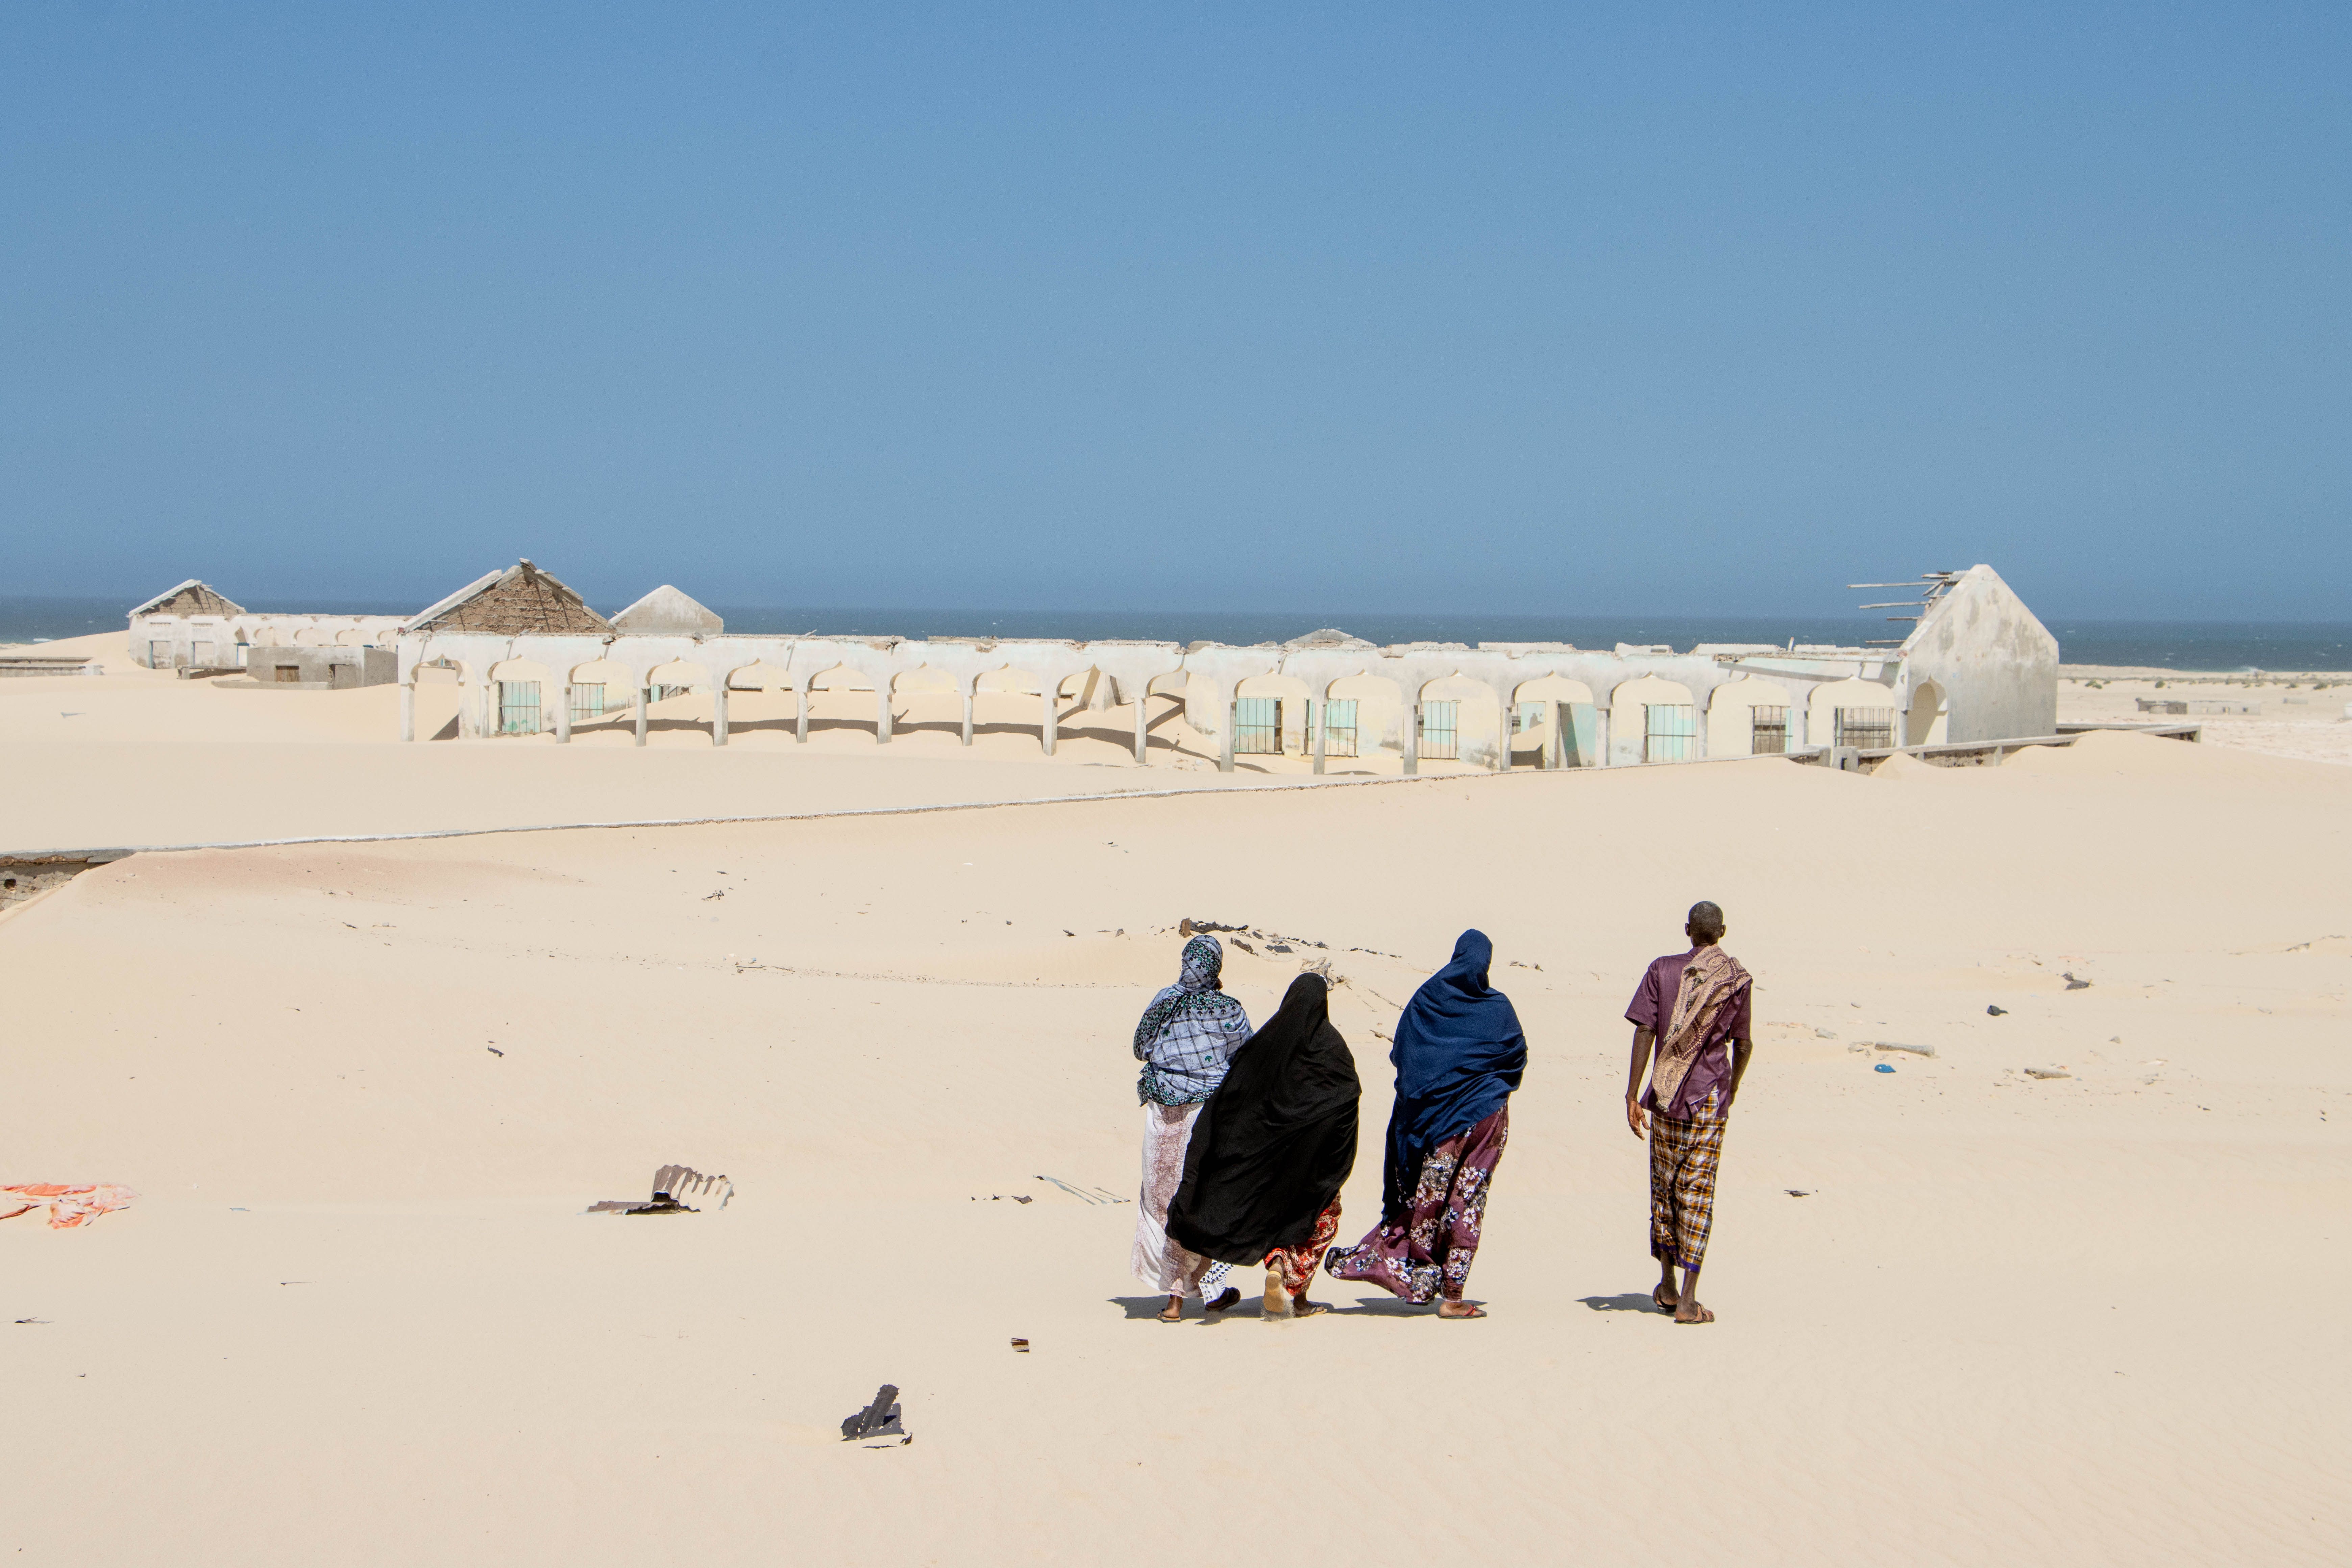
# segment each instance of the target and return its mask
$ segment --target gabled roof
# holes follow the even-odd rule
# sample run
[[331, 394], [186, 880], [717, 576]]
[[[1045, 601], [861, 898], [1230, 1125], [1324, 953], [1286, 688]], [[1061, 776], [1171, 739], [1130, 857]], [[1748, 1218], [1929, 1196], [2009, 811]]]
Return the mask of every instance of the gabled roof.
[[704, 637], [722, 635], [724, 627], [722, 618], [676, 587], [666, 584], [652, 591], [613, 617], [613, 626], [622, 633], [641, 635], [656, 634]]
[[128, 612], [133, 617], [151, 615], [211, 616], [235, 616], [246, 613], [243, 607], [230, 601], [200, 580], [190, 579]]
[[525, 558], [513, 567], [489, 574], [432, 605], [409, 621], [404, 628], [411, 632], [471, 632], [502, 636], [611, 633], [614, 626], [587, 605], [576, 593]]
[[1284, 646], [1292, 647], [1339, 648], [1369, 648], [1375, 645], [1339, 629], [1327, 627], [1315, 630], [1289, 640]]

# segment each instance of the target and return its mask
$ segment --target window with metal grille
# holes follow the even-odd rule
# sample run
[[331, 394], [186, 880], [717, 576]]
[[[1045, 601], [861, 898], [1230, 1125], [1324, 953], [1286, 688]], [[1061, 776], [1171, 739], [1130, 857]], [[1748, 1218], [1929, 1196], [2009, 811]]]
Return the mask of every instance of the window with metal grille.
[[1757, 706], [1751, 709], [1751, 750], [1754, 754], [1786, 754], [1788, 736], [1788, 710], [1786, 706]]
[[1262, 754], [1280, 754], [1279, 700], [1268, 698], [1243, 698], [1236, 700], [1234, 708], [1234, 749], [1237, 753]]
[[1322, 704], [1326, 755], [1352, 757], [1358, 755], [1358, 704], [1356, 700], [1333, 700]]
[[1841, 747], [1873, 748], [1890, 748], [1894, 745], [1893, 731], [1894, 710], [1890, 708], [1841, 708], [1835, 710], [1834, 743]]
[[1696, 707], [1687, 704], [1645, 704], [1644, 763], [1671, 762], [1687, 760], [1696, 733]]
[[1430, 759], [1458, 759], [1458, 701], [1435, 701], [1421, 703], [1419, 757]]
[[606, 686], [602, 683], [583, 683], [572, 685], [570, 719], [574, 722], [601, 717], [605, 710]]
[[499, 734], [536, 734], [541, 729], [541, 683], [536, 681], [499, 681]]

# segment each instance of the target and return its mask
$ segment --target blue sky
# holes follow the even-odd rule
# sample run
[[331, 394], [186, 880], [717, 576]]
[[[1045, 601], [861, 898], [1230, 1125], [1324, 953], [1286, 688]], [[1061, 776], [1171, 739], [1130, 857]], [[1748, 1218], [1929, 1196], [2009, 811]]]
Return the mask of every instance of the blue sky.
[[141, 594], [195, 574], [240, 596], [420, 600], [527, 553], [604, 603], [667, 580], [717, 604], [1835, 615], [1853, 606], [1843, 583], [1989, 560], [2051, 614], [2352, 619], [2352, 9], [2339, 5], [948, 6], [587, 4], [0, 6], [0, 594]]

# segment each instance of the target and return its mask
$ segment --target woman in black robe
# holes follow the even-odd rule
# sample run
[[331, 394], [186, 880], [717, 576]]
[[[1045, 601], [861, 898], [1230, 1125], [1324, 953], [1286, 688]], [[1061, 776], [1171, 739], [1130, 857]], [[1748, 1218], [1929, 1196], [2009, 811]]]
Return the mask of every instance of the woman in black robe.
[[1307, 1286], [1338, 1228], [1340, 1191], [1354, 1165], [1360, 1086], [1350, 1050], [1328, 1018], [1328, 987], [1322, 976], [1307, 973], [1293, 982], [1278, 1011], [1234, 1056], [1226, 1076], [1202, 1110], [1187, 1148], [1184, 1179], [1168, 1210], [1167, 1233], [1181, 1245], [1211, 1258], [1266, 1267], [1265, 1315], [1291, 1317], [1327, 1310], [1306, 1300]]

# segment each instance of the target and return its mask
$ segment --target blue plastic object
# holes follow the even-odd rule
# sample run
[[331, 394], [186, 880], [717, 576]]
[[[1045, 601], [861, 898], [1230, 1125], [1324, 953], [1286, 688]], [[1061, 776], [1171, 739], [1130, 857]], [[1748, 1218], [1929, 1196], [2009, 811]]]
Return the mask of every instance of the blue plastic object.
[[1876, 1065], [1874, 1070], [1881, 1073], [1893, 1074], [1896, 1069], [1890, 1064], [1881, 1063]]

